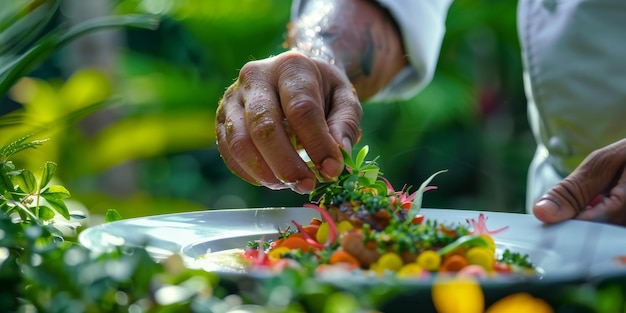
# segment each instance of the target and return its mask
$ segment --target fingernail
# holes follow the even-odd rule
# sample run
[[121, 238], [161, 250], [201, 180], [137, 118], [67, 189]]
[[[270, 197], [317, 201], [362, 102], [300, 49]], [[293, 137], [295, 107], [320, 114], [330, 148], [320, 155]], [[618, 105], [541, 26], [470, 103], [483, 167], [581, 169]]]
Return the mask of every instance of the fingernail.
[[337, 176], [341, 173], [342, 169], [340, 162], [335, 159], [331, 158], [326, 158], [322, 163], [322, 168], [320, 172], [325, 176], [325, 178], [329, 179], [333, 178]]
[[533, 211], [534, 215], [543, 221], [551, 223], [556, 222], [563, 219], [559, 216], [559, 206], [556, 201], [551, 199], [544, 198], [536, 202], [534, 206]]
[[554, 201], [546, 199], [542, 199], [536, 203], [536, 206], [541, 207], [546, 210], [550, 211], [554, 211], [558, 210], [558, 206]]
[[311, 178], [304, 178], [296, 183], [292, 188], [292, 190], [300, 194], [308, 194], [312, 192], [315, 187], [315, 180]]
[[342, 145], [345, 150], [350, 154], [351, 154], [352, 146], [352, 142], [350, 138], [346, 137], [345, 136], [342, 140]]

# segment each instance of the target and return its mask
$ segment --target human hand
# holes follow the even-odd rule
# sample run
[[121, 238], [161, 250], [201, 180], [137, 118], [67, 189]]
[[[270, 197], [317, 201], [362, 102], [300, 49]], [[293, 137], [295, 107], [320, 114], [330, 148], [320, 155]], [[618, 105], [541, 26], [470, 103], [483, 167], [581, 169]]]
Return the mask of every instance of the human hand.
[[622, 225], [626, 225], [626, 138], [595, 151], [588, 156], [575, 171], [550, 190], [535, 203], [533, 210], [534, 215], [540, 220], [546, 223], [555, 223], [572, 218], [592, 221], [605, 222]]
[[[300, 53], [290, 51], [271, 58], [247, 63], [241, 70], [237, 81], [229, 87], [219, 105], [216, 115], [216, 128], [217, 146], [227, 166], [237, 175], [251, 184], [262, 185], [272, 189], [290, 188], [299, 193], [310, 193], [314, 188], [317, 180], [315, 175], [299, 155], [297, 149], [302, 148], [306, 151], [319, 173], [327, 179], [337, 177], [343, 169], [343, 160], [339, 146], [349, 151], [360, 138], [360, 122], [362, 110], [359, 100], [346, 74], [337, 66], [322, 60], [310, 58]], [[297, 138], [297, 145], [292, 140]]]

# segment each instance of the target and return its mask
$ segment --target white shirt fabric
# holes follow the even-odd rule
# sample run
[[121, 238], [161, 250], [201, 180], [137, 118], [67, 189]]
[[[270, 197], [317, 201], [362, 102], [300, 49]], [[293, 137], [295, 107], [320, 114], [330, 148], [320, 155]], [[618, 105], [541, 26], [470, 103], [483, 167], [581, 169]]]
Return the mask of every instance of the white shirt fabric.
[[524, 79], [528, 103], [528, 115], [531, 128], [538, 146], [528, 174], [527, 195], [527, 210], [532, 209], [531, 205], [549, 189], [576, 168], [588, 154], [597, 149], [626, 137], [626, 4], [625, 0], [520, 0], [518, 7], [518, 29], [520, 37], [524, 67]]

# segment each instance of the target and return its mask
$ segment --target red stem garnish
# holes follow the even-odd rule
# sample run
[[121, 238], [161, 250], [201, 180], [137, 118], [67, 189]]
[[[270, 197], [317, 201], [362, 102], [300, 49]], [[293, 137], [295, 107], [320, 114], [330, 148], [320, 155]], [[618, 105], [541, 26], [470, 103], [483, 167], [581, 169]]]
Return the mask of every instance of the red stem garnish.
[[307, 203], [302, 206], [314, 209], [319, 212], [329, 225], [329, 235], [327, 240], [324, 244], [324, 246], [328, 246], [328, 245], [336, 240], [338, 233], [337, 227], [332, 219], [332, 218], [326, 210], [316, 205]]
[[292, 221], [292, 222], [295, 226], [305, 238], [305, 239], [307, 242], [308, 243], [315, 248], [319, 249], [323, 249], [325, 246], [319, 243], [314, 239], [312, 239], [302, 226], [293, 220]]

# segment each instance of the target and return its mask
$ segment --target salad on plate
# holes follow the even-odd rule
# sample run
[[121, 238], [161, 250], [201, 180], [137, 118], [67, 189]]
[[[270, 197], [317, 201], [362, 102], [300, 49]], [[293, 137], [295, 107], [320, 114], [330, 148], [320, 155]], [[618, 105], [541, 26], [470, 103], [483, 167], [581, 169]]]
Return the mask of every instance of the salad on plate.
[[345, 165], [344, 171], [336, 180], [321, 182], [310, 195], [310, 202], [304, 206], [320, 212], [319, 218], [314, 218], [307, 224], [300, 224], [295, 221], [278, 230], [274, 238], [261, 238], [251, 241], [237, 252], [237, 257], [248, 271], [280, 272], [287, 268], [296, 269], [314, 276], [345, 274], [369, 277], [374, 276], [380, 277], [391, 276], [406, 279], [426, 279], [441, 275], [450, 276], [468, 276], [487, 279], [507, 275], [536, 275], [536, 269], [527, 256], [514, 251], [497, 249], [493, 236], [501, 232], [506, 231], [507, 227], [489, 231], [486, 225], [487, 217], [482, 213], [474, 219], [468, 219], [466, 224], [447, 224], [430, 219], [420, 213], [424, 192], [437, 188], [430, 185], [431, 181], [445, 170], [434, 173], [413, 192], [406, 186], [396, 191], [382, 175], [375, 160], [365, 160], [370, 148], [363, 146], [354, 159], [342, 149]]

